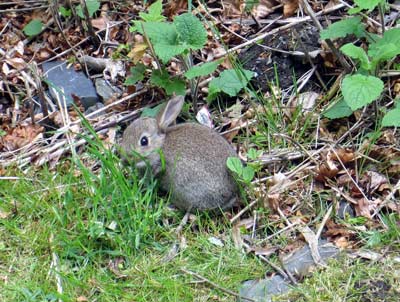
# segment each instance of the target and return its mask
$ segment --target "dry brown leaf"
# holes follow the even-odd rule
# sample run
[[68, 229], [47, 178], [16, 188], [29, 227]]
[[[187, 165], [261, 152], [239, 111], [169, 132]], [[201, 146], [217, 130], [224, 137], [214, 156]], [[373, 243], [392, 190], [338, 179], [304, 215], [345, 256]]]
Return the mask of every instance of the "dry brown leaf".
[[335, 151], [332, 155], [332, 160], [336, 160], [340, 159], [340, 161], [344, 164], [351, 162], [354, 162], [355, 158], [355, 154], [351, 149], [347, 148], [340, 148], [342, 149], [335, 150]]
[[128, 57], [132, 59], [135, 64], [137, 64], [143, 57], [148, 47], [147, 43], [143, 43], [145, 42], [141, 43], [136, 43], [134, 47], [132, 49], [127, 55]]
[[91, 20], [92, 26], [97, 29], [99, 30], [103, 30], [107, 28], [107, 25], [109, 21], [107, 17], [105, 16], [101, 16], [101, 17], [94, 19]]
[[381, 203], [381, 200], [380, 199], [372, 200], [368, 200], [364, 198], [360, 198], [355, 206], [356, 215], [359, 216], [363, 216], [370, 219], [372, 218], [371, 214], [375, 212], [375, 211]]
[[295, 13], [299, 6], [299, 0], [284, 0], [280, 1], [283, 3], [283, 14], [285, 18], [292, 16]]
[[84, 296], [80, 296], [75, 300], [78, 302], [88, 302], [89, 301], [88, 298], [87, 298]]
[[30, 125], [26, 126], [19, 126], [10, 130], [8, 134], [0, 138], [0, 144], [3, 145], [3, 148], [8, 151], [13, 151], [27, 145], [28, 144], [33, 142], [41, 137], [44, 131], [44, 127], [37, 125]]

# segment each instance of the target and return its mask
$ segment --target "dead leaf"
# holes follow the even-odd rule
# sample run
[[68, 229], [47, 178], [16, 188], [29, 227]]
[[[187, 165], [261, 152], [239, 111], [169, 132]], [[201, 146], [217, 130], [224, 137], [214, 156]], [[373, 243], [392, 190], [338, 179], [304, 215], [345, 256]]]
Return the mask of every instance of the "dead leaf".
[[358, 216], [362, 216], [370, 219], [372, 218], [371, 214], [375, 212], [381, 202], [382, 201], [378, 199], [374, 200], [368, 200], [364, 198], [360, 198], [357, 202], [357, 204], [353, 207], [355, 207], [356, 215]]
[[32, 143], [42, 137], [44, 131], [44, 127], [37, 125], [30, 125], [26, 126], [19, 126], [10, 130], [9, 133], [2, 137], [0, 137], [0, 144], [3, 145], [3, 148], [8, 151], [13, 151], [23, 147], [30, 143]]
[[285, 18], [292, 16], [295, 13], [299, 6], [299, 0], [284, 0], [280, 1], [283, 3], [283, 14]]

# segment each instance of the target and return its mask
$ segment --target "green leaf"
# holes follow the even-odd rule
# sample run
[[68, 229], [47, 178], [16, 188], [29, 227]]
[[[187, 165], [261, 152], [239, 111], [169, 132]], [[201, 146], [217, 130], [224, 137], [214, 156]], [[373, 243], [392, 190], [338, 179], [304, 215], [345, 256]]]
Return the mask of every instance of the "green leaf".
[[33, 36], [37, 35], [41, 32], [43, 27], [43, 23], [39, 20], [35, 19], [33, 19], [23, 28], [23, 32], [28, 36]]
[[185, 95], [185, 82], [182, 80], [178, 78], [171, 78], [169, 74], [164, 70], [162, 71], [158, 70], [154, 70], [152, 74], [150, 79], [152, 84], [153, 84], [164, 89], [168, 95], [172, 95], [174, 93], [178, 95]]
[[375, 9], [380, 2], [382, 2], [382, 0], [354, 0], [354, 3], [360, 8], [364, 10], [371, 10]]
[[194, 78], [197, 77], [209, 75], [215, 71], [218, 66], [223, 60], [221, 60], [223, 59], [211, 62], [204, 63], [199, 66], [191, 67], [193, 68], [189, 69], [185, 74], [185, 77], [189, 79], [189, 80]]
[[243, 166], [243, 165], [240, 159], [236, 157], [228, 157], [227, 162], [227, 166], [229, 170], [235, 173], [240, 176], [242, 174]]
[[[100, 6], [100, 2], [97, 0], [86, 0], [86, 4], [88, 11], [90, 17], [94, 17], [92, 16], [99, 10]], [[76, 8], [77, 15], [82, 19], [86, 18], [85, 17], [82, 8], [83, 7], [79, 4]]]
[[396, 104], [396, 108], [391, 110], [386, 113], [382, 120], [382, 126], [387, 127], [400, 127], [400, 102], [399, 100]]
[[156, 117], [158, 113], [159, 113], [161, 109], [164, 105], [164, 103], [162, 103], [152, 108], [148, 107], [144, 108], [140, 116], [143, 117], [152, 117], [152, 118]]
[[250, 183], [254, 177], [255, 171], [252, 167], [248, 166], [245, 166], [242, 171], [242, 175], [241, 175], [243, 179], [246, 183]]
[[130, 68], [130, 71], [131, 75], [127, 77], [124, 83], [124, 85], [128, 86], [136, 84], [139, 80], [140, 81], [144, 79], [144, 74], [146, 69], [145, 65], [141, 64], [137, 64], [136, 66]]
[[201, 21], [190, 13], [185, 13], [175, 17], [174, 22], [173, 22], [176, 27], [177, 33], [178, 33], [179, 41], [188, 48], [195, 50], [203, 48], [207, 40], [207, 33]]
[[357, 75], [346, 76], [342, 83], [342, 93], [345, 101], [350, 108], [354, 111], [370, 103], [379, 97], [383, 90], [384, 84], [380, 79], [373, 76], [367, 76], [359, 74], [355, 74]]
[[333, 39], [341, 37], [345, 37], [346, 35], [353, 34], [358, 38], [363, 37], [365, 32], [365, 28], [361, 21], [361, 17], [356, 16], [351, 18], [345, 19], [331, 24], [328, 28], [321, 31], [320, 34], [321, 39], [325, 40], [328, 39]]
[[366, 53], [363, 48], [359, 47], [356, 46], [351, 43], [350, 43], [343, 45], [340, 49], [344, 54], [354, 59], [358, 59], [361, 63], [361, 67], [366, 70], [370, 70], [371, 66], [369, 59]]
[[215, 78], [210, 82], [209, 87], [209, 94], [208, 99], [210, 100], [214, 99], [219, 92], [223, 92], [231, 96], [235, 96], [239, 93], [241, 89], [245, 88], [250, 80], [254, 75], [254, 73], [250, 71], [246, 70], [242, 70], [242, 72], [238, 70], [230, 69], [231, 70], [226, 70], [221, 73], [219, 77]]
[[159, 0], [155, 2], [148, 8], [148, 13], [139, 12], [139, 16], [141, 17], [143, 21], [150, 22], [154, 21], [155, 22], [160, 22], [165, 20], [166, 19], [162, 14], [162, 0]]
[[183, 53], [186, 49], [185, 47], [179, 44], [178, 38], [175, 26], [169, 23], [149, 22], [143, 23], [145, 32], [148, 36], [153, 45], [155, 51], [157, 55], [163, 63], [167, 63], [171, 58], [175, 56]]
[[61, 15], [65, 18], [67, 18], [71, 17], [72, 13], [71, 9], [67, 9], [63, 6], [60, 6], [59, 11]]
[[382, 38], [378, 39], [375, 43], [371, 43], [369, 46], [368, 55], [372, 58], [381, 57], [381, 60], [388, 60], [394, 57], [399, 54], [400, 50], [400, 28], [392, 28], [394, 29], [386, 30]]
[[325, 111], [323, 114], [326, 117], [330, 119], [335, 119], [339, 118], [346, 117], [350, 116], [353, 112], [349, 106], [348, 106], [344, 100], [343, 98], [336, 103]]
[[254, 160], [261, 156], [263, 152], [262, 150], [257, 150], [254, 148], [250, 148], [247, 153], [247, 157], [251, 159], [252, 160]]

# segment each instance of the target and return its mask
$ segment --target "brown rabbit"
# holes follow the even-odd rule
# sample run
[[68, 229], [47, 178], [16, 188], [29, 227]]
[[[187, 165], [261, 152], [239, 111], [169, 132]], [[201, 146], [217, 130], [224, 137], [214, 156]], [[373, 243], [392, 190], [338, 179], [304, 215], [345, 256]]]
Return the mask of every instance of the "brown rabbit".
[[[179, 208], [188, 211], [200, 210], [223, 209], [230, 207], [237, 199], [239, 190], [235, 181], [227, 169], [226, 162], [228, 157], [237, 156], [233, 148], [225, 139], [208, 127], [194, 123], [185, 123], [171, 126], [180, 112], [184, 102], [184, 97], [178, 96], [172, 98], [155, 118], [146, 117], [135, 120], [124, 132], [121, 144], [122, 152], [128, 156], [134, 151], [148, 160], [156, 175], [161, 171], [161, 153], [165, 158], [165, 172], [160, 175], [160, 182], [162, 190], [171, 193], [171, 202]], [[144, 161], [139, 161], [135, 165], [140, 168], [145, 166]], [[163, 152], [158, 152], [159, 148]]]

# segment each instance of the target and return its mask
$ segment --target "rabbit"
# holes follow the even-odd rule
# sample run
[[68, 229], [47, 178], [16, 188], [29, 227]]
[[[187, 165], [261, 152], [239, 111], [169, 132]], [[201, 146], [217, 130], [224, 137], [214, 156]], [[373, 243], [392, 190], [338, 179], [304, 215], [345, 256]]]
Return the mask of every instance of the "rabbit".
[[[145, 162], [130, 154], [135, 153], [148, 161], [154, 173], [160, 180], [160, 186], [163, 191], [171, 193], [171, 201], [178, 208], [189, 212], [230, 208], [238, 199], [239, 195], [238, 185], [229, 171], [226, 165], [227, 158], [237, 156], [235, 150], [224, 138], [208, 127], [195, 123], [185, 123], [172, 125], [180, 112], [184, 102], [184, 96], [175, 96], [165, 105], [156, 118], [143, 117], [132, 122], [124, 131], [120, 147], [123, 154], [136, 162], [136, 167], [140, 169], [146, 166]], [[165, 160], [165, 171], [161, 172], [162, 155]]]

